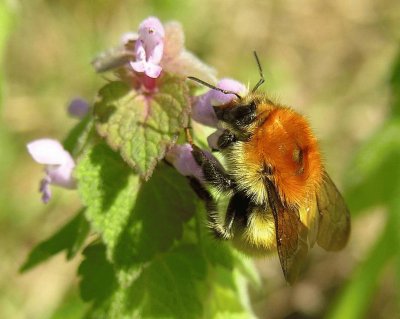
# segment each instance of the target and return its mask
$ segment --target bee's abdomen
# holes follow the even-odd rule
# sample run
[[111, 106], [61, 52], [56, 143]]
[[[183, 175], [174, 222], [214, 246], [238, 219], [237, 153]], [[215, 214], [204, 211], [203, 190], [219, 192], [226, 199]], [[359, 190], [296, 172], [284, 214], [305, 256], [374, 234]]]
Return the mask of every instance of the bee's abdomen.
[[236, 248], [247, 254], [258, 256], [265, 255], [276, 250], [276, 244], [275, 225], [272, 213], [270, 209], [264, 205], [262, 206], [253, 206], [248, 213], [245, 227], [242, 225], [234, 225], [234, 230], [233, 243]]

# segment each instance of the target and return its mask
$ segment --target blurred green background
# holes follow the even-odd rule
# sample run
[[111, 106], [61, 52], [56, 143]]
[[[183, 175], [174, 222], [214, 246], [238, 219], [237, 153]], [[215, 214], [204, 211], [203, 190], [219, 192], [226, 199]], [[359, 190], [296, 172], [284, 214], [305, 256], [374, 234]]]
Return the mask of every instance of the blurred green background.
[[261, 58], [267, 82], [262, 89], [280, 102], [291, 106], [308, 117], [320, 141], [328, 171], [348, 201], [352, 213], [353, 229], [348, 247], [340, 253], [330, 254], [314, 248], [305, 275], [295, 287], [285, 286], [277, 259], [256, 260], [257, 266], [263, 279], [262, 291], [252, 290], [252, 303], [259, 318], [399, 318], [400, 314], [398, 287], [400, 282], [400, 14], [400, 2], [393, 0], [287, 1], [173, 0], [131, 1], [28, 0], [22, 1], [0, 0], [0, 146], [0, 252], [0, 318], [78, 318], [86, 308], [79, 298], [76, 271], [80, 258], [68, 263], [61, 254], [26, 274], [20, 275], [18, 269], [33, 246], [50, 235], [80, 207], [79, 198], [74, 192], [54, 189], [54, 199], [44, 206], [37, 191], [42, 169], [30, 159], [25, 148], [26, 142], [45, 136], [62, 139], [77, 120], [67, 117], [66, 108], [72, 98], [79, 96], [92, 101], [97, 90], [104, 81], [91, 67], [90, 62], [96, 54], [118, 43], [122, 33], [136, 30], [140, 21], [150, 15], [155, 15], [163, 21], [178, 20], [184, 25], [187, 48], [218, 70], [219, 77], [232, 77], [245, 83], [257, 83], [258, 73], [252, 55], [254, 48]]

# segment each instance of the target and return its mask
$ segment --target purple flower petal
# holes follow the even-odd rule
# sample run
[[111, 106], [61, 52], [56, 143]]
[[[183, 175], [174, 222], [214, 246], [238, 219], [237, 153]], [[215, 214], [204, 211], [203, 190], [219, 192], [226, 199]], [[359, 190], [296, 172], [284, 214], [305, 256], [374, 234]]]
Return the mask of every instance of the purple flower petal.
[[208, 93], [201, 95], [194, 98], [194, 102], [192, 106], [191, 117], [196, 121], [204, 125], [211, 127], [217, 127], [218, 121], [215, 112], [212, 107], [210, 97]]
[[145, 73], [146, 75], [152, 78], [157, 78], [160, 74], [162, 70], [162, 69], [159, 65], [148, 63], [146, 64]]
[[[225, 94], [219, 91], [211, 89], [206, 93], [195, 98], [194, 102], [192, 106], [192, 118], [196, 121], [202, 124], [212, 127], [217, 127], [218, 121], [214, 111], [213, 106], [222, 105], [228, 103], [233, 99], [237, 97], [233, 94]], [[232, 91], [243, 95], [247, 93], [246, 87], [242, 84], [232, 79], [225, 78], [219, 81], [216, 87], [226, 90]]]
[[147, 19], [143, 20], [139, 26], [139, 37], [144, 36], [148, 34], [154, 34], [158, 36], [163, 37], [165, 36], [165, 33], [164, 28], [159, 19], [155, 17], [148, 17]]
[[51, 181], [51, 184], [57, 185], [62, 187], [72, 189], [76, 187], [76, 183], [74, 179], [73, 178], [73, 171], [75, 167], [75, 163], [73, 159], [70, 157], [64, 164], [51, 166], [50, 165], [46, 166], [46, 172], [49, 177]]
[[39, 188], [39, 192], [42, 193], [42, 200], [45, 204], [46, 203], [50, 200], [52, 195], [50, 185], [50, 178], [47, 176], [41, 180], [40, 183]]
[[[192, 153], [192, 146], [188, 143], [181, 145], [175, 145], [170, 149], [166, 155], [166, 160], [172, 164], [182, 176], [192, 176], [198, 179], [199, 181], [204, 182], [204, 178], [203, 173], [201, 168], [194, 159]], [[206, 156], [211, 159], [212, 158], [216, 160], [214, 156], [210, 152], [204, 151]]]
[[162, 69], [159, 65], [151, 63], [144, 61], [140, 61], [136, 62], [131, 62], [131, 65], [133, 69], [137, 72], [143, 73], [143, 72], [149, 77], [153, 78], [157, 78], [160, 74], [162, 70]]
[[[241, 83], [234, 80], [233, 79], [225, 78], [226, 79], [222, 79], [218, 82], [217, 87], [226, 90], [232, 91], [239, 94], [240, 95], [244, 95], [248, 92], [247, 91], [246, 87]], [[237, 97], [233, 94], [225, 94], [222, 92], [215, 90], [211, 90], [205, 94], [209, 94], [210, 101], [212, 106], [224, 105], [224, 104], [228, 103]]]
[[207, 137], [207, 141], [209, 146], [212, 150], [218, 150], [218, 141], [219, 137], [223, 134], [224, 130], [220, 129], [219, 129], [214, 132]]
[[133, 70], [137, 71], [135, 72], [143, 73], [145, 71], [146, 67], [146, 62], [144, 61], [137, 61], [135, 62], [130, 62], [130, 64]]
[[81, 98], [74, 98], [70, 103], [68, 107], [68, 112], [71, 116], [76, 117], [81, 119], [86, 116], [86, 115], [89, 111], [89, 105], [87, 101]]
[[194, 159], [192, 155], [192, 146], [187, 143], [182, 145], [175, 145], [170, 149], [166, 155], [166, 160], [172, 164], [178, 171], [181, 174], [185, 176], [191, 176], [200, 177], [201, 173], [201, 169]]
[[135, 53], [136, 61], [130, 63], [133, 70], [140, 73], [144, 73], [151, 78], [157, 78], [160, 74], [163, 68], [159, 65], [163, 56], [164, 44], [164, 38], [165, 34], [164, 29], [160, 21], [157, 18], [151, 17], [142, 22], [139, 27], [139, 37], [136, 42], [135, 49]]
[[29, 152], [35, 161], [45, 165], [46, 176], [41, 180], [40, 187], [40, 191], [42, 194], [42, 200], [46, 203], [51, 199], [51, 193], [50, 184], [58, 185], [62, 187], [71, 189], [76, 187], [76, 183], [73, 177], [73, 171], [75, 167], [75, 162], [71, 156], [57, 140], [47, 139], [39, 139], [28, 144], [27, 147]]
[[[140, 40], [136, 41], [135, 47], [135, 51], [136, 61], [141, 62], [145, 62], [146, 60], [146, 52], [144, 44], [144, 40], [142, 39], [138, 39]], [[137, 71], [140, 72], [144, 72], [142, 71]]]
[[152, 53], [148, 58], [148, 62], [154, 64], [159, 64], [162, 58], [163, 52], [163, 43], [157, 43], [154, 47]]
[[60, 165], [66, 162], [70, 156], [64, 149], [62, 145], [56, 140], [50, 139], [40, 139], [31, 142], [27, 144], [28, 151], [34, 160], [40, 164], [51, 165]]

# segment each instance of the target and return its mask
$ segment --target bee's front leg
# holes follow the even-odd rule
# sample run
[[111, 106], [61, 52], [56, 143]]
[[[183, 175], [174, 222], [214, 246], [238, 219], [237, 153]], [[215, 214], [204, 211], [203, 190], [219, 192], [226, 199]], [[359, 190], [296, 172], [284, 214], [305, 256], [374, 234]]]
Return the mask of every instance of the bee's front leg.
[[237, 137], [229, 130], [224, 130], [222, 134], [220, 135], [218, 139], [217, 144], [219, 150], [222, 150], [230, 146], [234, 143], [238, 141]]
[[205, 153], [201, 149], [195, 145], [192, 145], [193, 149], [192, 154], [194, 158], [197, 163], [201, 168], [206, 182], [215, 187], [220, 191], [227, 192], [235, 188], [235, 184], [233, 180], [218, 161], [214, 158], [207, 157]]

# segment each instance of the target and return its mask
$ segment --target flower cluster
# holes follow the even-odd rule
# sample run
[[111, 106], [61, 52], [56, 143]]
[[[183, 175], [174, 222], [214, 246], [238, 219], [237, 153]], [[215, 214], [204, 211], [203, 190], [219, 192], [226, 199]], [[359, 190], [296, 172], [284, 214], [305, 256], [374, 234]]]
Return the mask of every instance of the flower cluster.
[[[130, 84], [134, 90], [142, 94], [148, 94], [158, 90], [158, 79], [162, 78], [165, 73], [174, 74], [183, 78], [194, 76], [210, 83], [216, 83], [215, 71], [185, 49], [184, 44], [184, 37], [181, 25], [175, 22], [171, 22], [164, 25], [155, 17], [149, 17], [140, 24], [137, 33], [129, 32], [122, 36], [120, 46], [100, 55], [93, 61], [93, 65], [97, 72], [114, 71], [119, 79]], [[50, 185], [56, 185], [66, 188], [72, 189], [76, 187], [76, 182], [73, 177], [75, 161], [58, 141], [46, 138], [33, 141], [27, 145], [28, 151], [35, 161], [45, 166], [45, 175], [40, 184], [43, 202], [48, 202], [51, 197]], [[192, 119], [199, 123], [217, 130], [207, 138], [211, 149], [217, 149], [217, 142], [223, 128], [219, 126], [218, 120], [214, 111], [214, 107], [228, 103], [234, 98], [235, 94], [227, 94], [215, 90], [211, 90], [201, 95], [192, 97]], [[185, 176], [192, 176], [203, 182], [204, 177], [200, 168], [192, 156], [192, 146], [189, 144], [177, 145], [171, 147], [164, 158], [173, 165], [179, 173]], [[79, 98], [73, 100], [68, 107], [69, 114], [81, 119], [89, 112], [89, 103]], [[232, 79], [222, 79], [217, 83], [217, 87], [241, 94], [246, 94], [246, 86]], [[212, 153], [204, 151], [207, 157], [213, 158]]]

